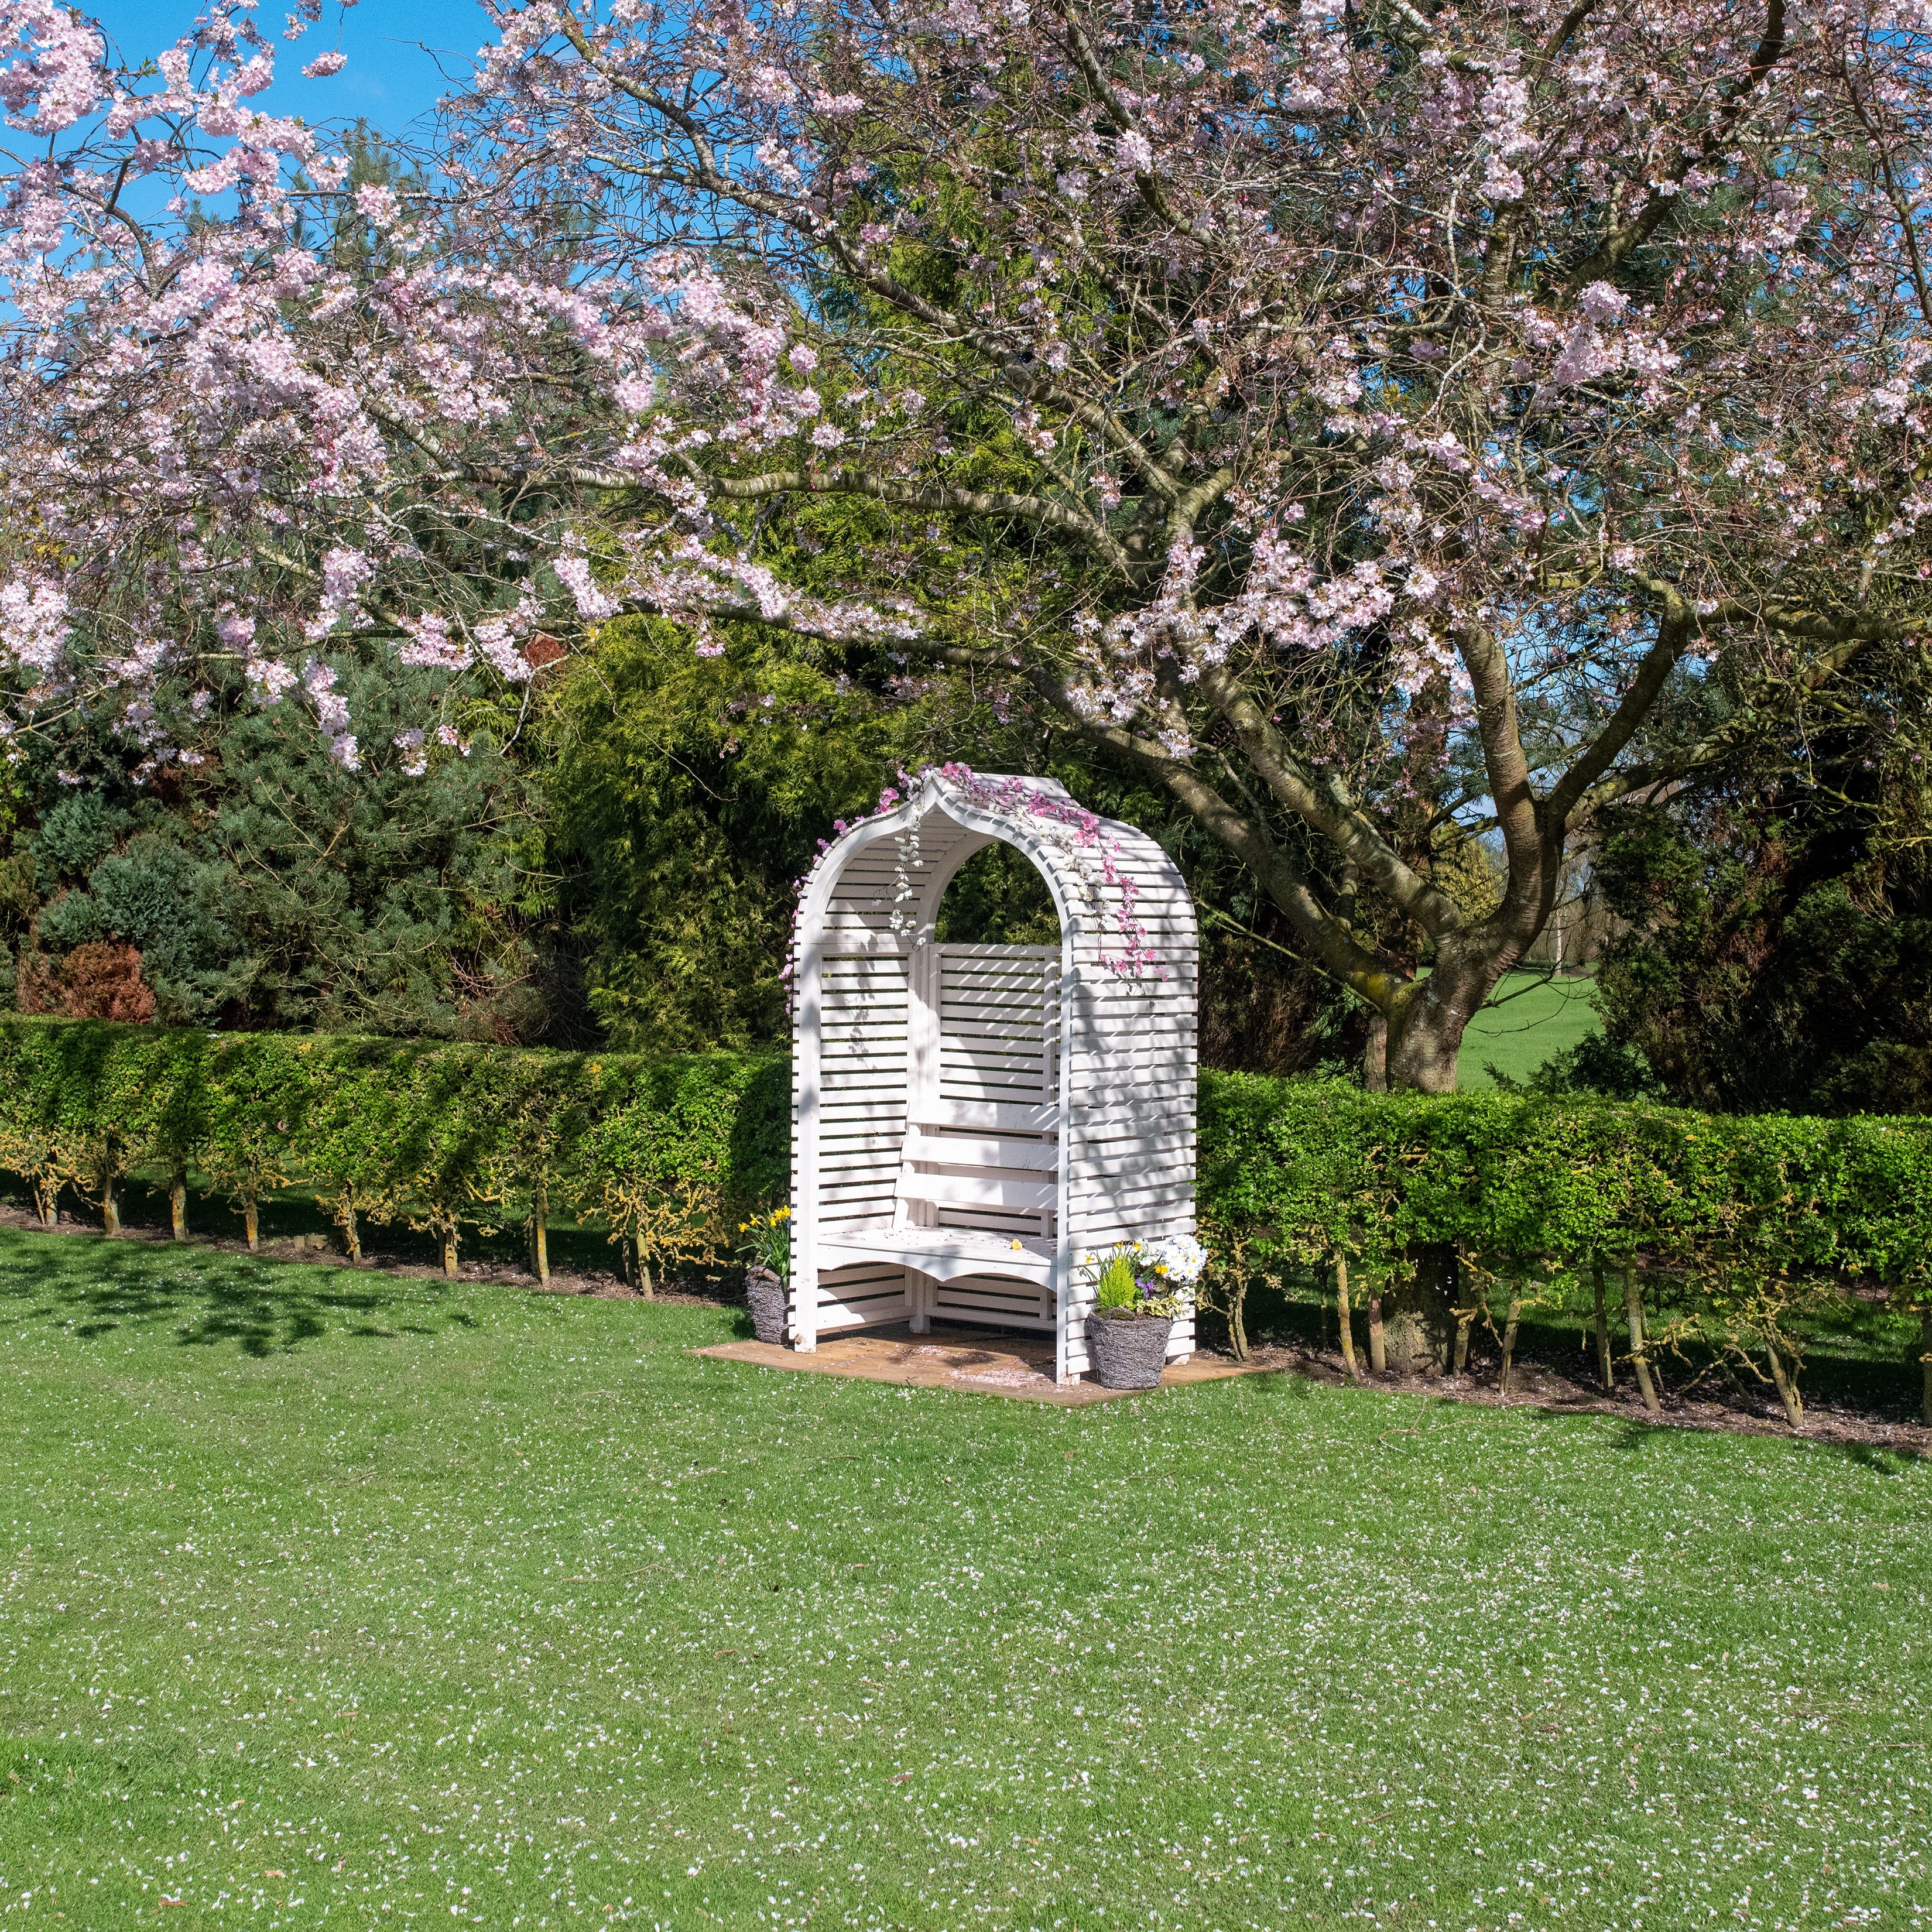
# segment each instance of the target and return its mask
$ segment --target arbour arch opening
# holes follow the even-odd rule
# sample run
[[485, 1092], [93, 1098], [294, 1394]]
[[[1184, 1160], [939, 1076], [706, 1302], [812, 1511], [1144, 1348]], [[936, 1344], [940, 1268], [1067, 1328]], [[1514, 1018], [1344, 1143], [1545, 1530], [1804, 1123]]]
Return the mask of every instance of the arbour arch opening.
[[[1136, 829], [1085, 812], [1054, 783], [948, 769], [923, 775], [908, 797], [840, 832], [807, 879], [794, 935], [794, 1244], [790, 1339], [808, 1350], [828, 1330], [895, 1322], [988, 1322], [1051, 1331], [1060, 1379], [1086, 1373], [1090, 1294], [1077, 1256], [1117, 1240], [1193, 1232], [1196, 935], [1190, 895], [1166, 854]], [[1056, 944], [947, 940], [938, 929], [947, 890], [974, 855], [998, 840], [1037, 868], [1059, 920]], [[1192, 1348], [1192, 1318], [1178, 1323], [1170, 1357], [1184, 1360]]]

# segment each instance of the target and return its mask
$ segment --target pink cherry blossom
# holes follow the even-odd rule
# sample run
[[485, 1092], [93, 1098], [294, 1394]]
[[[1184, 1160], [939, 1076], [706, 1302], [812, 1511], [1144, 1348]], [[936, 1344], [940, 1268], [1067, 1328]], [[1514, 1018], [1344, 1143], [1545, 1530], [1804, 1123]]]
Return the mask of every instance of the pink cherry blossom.
[[[1142, 9], [902, 0], [758, 0], [697, 12], [583, 0], [493, 10], [491, 39], [453, 89], [408, 189], [348, 183], [345, 154], [313, 129], [258, 111], [274, 56], [248, 6], [218, 0], [152, 61], [112, 64], [102, 36], [50, 0], [0, 0], [0, 109], [22, 136], [0, 205], [0, 487], [10, 527], [36, 534], [0, 579], [0, 646], [26, 674], [22, 716], [71, 686], [124, 704], [131, 734], [159, 730], [168, 686], [242, 613], [250, 683], [338, 639], [454, 677], [519, 680], [535, 629], [585, 641], [620, 612], [675, 617], [706, 653], [740, 621], [896, 653], [884, 688], [959, 672], [998, 707], [1038, 706], [1172, 790], [1252, 866], [1310, 955], [1372, 1000], [1404, 980], [1288, 873], [1281, 824], [1326, 842], [1437, 949], [1424, 1006], [1530, 943], [1569, 831], [1598, 803], [1666, 770], [1646, 733], [1658, 692], [1715, 662], [1740, 689], [1923, 638], [1932, 624], [1923, 452], [1932, 403], [1932, 206], [1925, 161], [1932, 23], [1922, 0], [1790, 11], [1776, 0], [1358, 10], [1207, 0], [1182, 38]], [[1422, 799], [1496, 823], [1513, 883], [1479, 943], [1397, 832]], [[865, 568], [834, 592], [788, 581], [766, 538], [774, 511], [828, 495], [868, 506]], [[1024, 584], [962, 585], [957, 560], [992, 541], [1028, 559]], [[332, 743], [355, 736], [333, 686], [304, 691]], [[1534, 775], [1514, 723], [1533, 702], [1548, 736]], [[1451, 796], [1454, 746], [1478, 788]], [[312, 238], [354, 232], [355, 261]]]

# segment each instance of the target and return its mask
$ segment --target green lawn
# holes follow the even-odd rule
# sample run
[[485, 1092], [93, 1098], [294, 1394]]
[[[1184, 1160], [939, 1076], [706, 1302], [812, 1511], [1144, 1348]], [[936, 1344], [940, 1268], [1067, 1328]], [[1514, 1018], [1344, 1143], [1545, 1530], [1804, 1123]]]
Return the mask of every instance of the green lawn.
[[1066, 1928], [1380, 1924], [1410, 1928], [1925, 1925], [1932, 1918], [1932, 1466], [1875, 1454], [1464, 1407], [1262, 1378], [1074, 1411], [764, 1371], [685, 1352], [737, 1328], [730, 1312], [398, 1280], [88, 1238], [0, 1234], [0, 1926], [423, 1924]]
[[1479, 1010], [1466, 1028], [1459, 1066], [1459, 1091], [1490, 1090], [1494, 1086], [1486, 1066], [1491, 1062], [1513, 1078], [1524, 1079], [1554, 1054], [1575, 1046], [1586, 1035], [1600, 1029], [1593, 979], [1582, 976], [1550, 980], [1538, 974], [1518, 973], [1507, 976], [1492, 998], [1496, 1002]]

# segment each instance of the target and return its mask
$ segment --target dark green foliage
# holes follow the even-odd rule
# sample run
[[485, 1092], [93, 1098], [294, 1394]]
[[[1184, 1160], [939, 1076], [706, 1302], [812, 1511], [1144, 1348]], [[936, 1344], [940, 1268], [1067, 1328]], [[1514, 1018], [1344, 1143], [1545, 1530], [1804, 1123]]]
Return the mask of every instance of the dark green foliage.
[[627, 619], [604, 627], [595, 656], [566, 679], [549, 726], [556, 760], [545, 777], [566, 911], [586, 944], [587, 1004], [605, 1034], [619, 1048], [686, 1051], [776, 1042], [787, 1030], [782, 972], [796, 886], [836, 819], [868, 808], [894, 768], [890, 718], [838, 663], [776, 654], [764, 637], [735, 635], [724, 657], [698, 658], [688, 634], [663, 622]]
[[99, 904], [86, 891], [63, 893], [50, 902], [41, 914], [38, 929], [43, 941], [56, 952], [62, 953], [103, 938], [106, 928]]
[[[330, 658], [361, 739], [358, 770], [344, 766], [300, 694], [259, 707], [228, 666], [214, 666], [180, 728], [206, 746], [196, 763], [152, 766], [96, 717], [76, 715], [50, 741], [34, 740], [17, 772], [26, 824], [0, 863], [0, 922], [18, 928], [40, 984], [78, 947], [100, 941], [136, 948], [159, 1022], [255, 1028], [370, 1028], [397, 1034], [506, 1040], [541, 1034], [546, 1016], [532, 981], [531, 928], [541, 918], [541, 890], [521, 861], [532, 836], [526, 773], [502, 746], [509, 726], [486, 704], [458, 701], [448, 677], [344, 652]], [[430, 740], [415, 751], [393, 741], [412, 731]], [[85, 775], [86, 790], [72, 790], [62, 776]]]
[[1682, 1103], [1724, 1110], [1904, 1113], [1932, 1110], [1932, 874], [1920, 842], [1874, 844], [1868, 814], [1778, 809], [1755, 798], [1738, 806], [1707, 800], [1695, 808], [1627, 810], [1605, 843], [1598, 869], [1605, 900], [1627, 927], [1610, 945], [1598, 980], [1599, 1001], [1610, 1040], [1641, 1054], [1660, 1090]]
[[941, 942], [973, 944], [1058, 944], [1062, 934], [1046, 880], [1024, 854], [1003, 843], [994, 843], [973, 854], [960, 868], [944, 898], [937, 923], [937, 937]]
[[112, 849], [117, 838], [132, 821], [129, 813], [110, 804], [99, 793], [56, 793], [28, 842], [34, 854], [38, 874], [50, 890], [61, 882], [78, 882]]
[[1592, 1033], [1573, 1046], [1552, 1055], [1525, 1078], [1519, 1080], [1491, 1063], [1485, 1069], [1498, 1091], [1546, 1095], [1593, 1095], [1613, 1100], [1665, 1099], [1666, 1096], [1641, 1053], [1625, 1042], [1612, 1040], [1603, 1033]]
[[486, 729], [452, 748], [434, 747], [422, 776], [410, 773], [407, 754], [391, 741], [437, 712], [435, 680], [344, 662], [338, 669], [364, 748], [360, 771], [346, 770], [304, 712], [290, 703], [237, 714], [224, 731], [200, 844], [226, 871], [233, 924], [245, 940], [248, 968], [247, 1008], [253, 1024], [515, 1039], [542, 1030], [512, 914], [526, 890], [514, 843], [527, 801], [524, 777]]
[[[214, 1018], [231, 1001], [246, 997], [250, 976], [236, 938], [220, 911], [227, 878], [224, 868], [196, 860], [166, 836], [146, 833], [130, 841], [124, 851], [104, 859], [88, 874], [88, 892], [105, 935], [134, 944], [141, 951], [143, 976], [156, 993], [158, 1015], [164, 1022]], [[56, 908], [43, 915], [40, 930], [44, 939]], [[65, 903], [86, 902], [77, 895]]]

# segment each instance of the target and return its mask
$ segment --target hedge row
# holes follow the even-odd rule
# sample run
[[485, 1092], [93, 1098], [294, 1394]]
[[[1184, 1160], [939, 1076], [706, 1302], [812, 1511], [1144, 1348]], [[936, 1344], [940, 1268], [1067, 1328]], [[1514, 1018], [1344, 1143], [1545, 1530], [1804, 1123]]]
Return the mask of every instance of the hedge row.
[[1485, 1094], [1444, 1097], [1368, 1094], [1339, 1083], [1296, 1083], [1223, 1074], [1203, 1081], [1200, 1188], [1208, 1211], [1228, 1225], [1272, 1226], [1310, 1253], [1352, 1252], [1371, 1267], [1388, 1268], [1420, 1244], [1448, 1242], [1513, 1267], [1552, 1256], [1622, 1255], [1636, 1250], [1690, 1257], [1718, 1247], [1762, 1268], [1846, 1272], [1900, 1285], [1932, 1280], [1932, 1119], [1868, 1117], [1712, 1116], [1644, 1105]]
[[[1373, 1095], [1344, 1085], [1216, 1076], [1203, 1081], [1199, 1200], [1224, 1249], [1329, 1267], [1346, 1316], [1352, 1273], [1358, 1298], [1370, 1304], [1372, 1346], [1382, 1297], [1394, 1292], [1442, 1366], [1466, 1354], [1472, 1327], [1486, 1326], [1502, 1345], [1505, 1378], [1520, 1319], [1537, 1308], [1582, 1312], [1594, 1324], [1600, 1375], [1611, 1380], [1614, 1354], [1631, 1366], [1647, 1406], [1655, 1410], [1658, 1364], [1666, 1352], [1731, 1378], [1747, 1374], [1774, 1388], [1793, 1426], [1803, 1424], [1798, 1383], [1807, 1336], [1820, 1328], [1916, 1322], [1926, 1423], [1932, 1412], [1932, 1119], [1706, 1115], [1651, 1106], [1503, 1095]], [[1629, 1346], [1611, 1349], [1612, 1303]], [[1353, 1367], [1349, 1325], [1340, 1330]]]
[[[1370, 1307], [1372, 1350], [1383, 1298], [1417, 1305], [1437, 1354], [1466, 1349], [1472, 1326], [1514, 1323], [1537, 1306], [1593, 1306], [1606, 1375], [1605, 1274], [1616, 1282], [1632, 1364], [1646, 1390], [1659, 1354], [1691, 1347], [1774, 1381], [1796, 1421], [1804, 1325], [1833, 1310], [1923, 1311], [1932, 1355], [1932, 1120], [1706, 1116], [1646, 1106], [1499, 1095], [1373, 1096], [1346, 1086], [1207, 1074], [1201, 1083], [1200, 1202], [1238, 1336], [1240, 1282], [1257, 1265], [1316, 1266]], [[607, 1225], [645, 1278], [663, 1260], [716, 1257], [750, 1208], [784, 1197], [788, 1168], [788, 1070], [783, 1059], [725, 1054], [668, 1059], [325, 1036], [230, 1035], [8, 1017], [0, 1022], [0, 1166], [27, 1177], [46, 1215], [62, 1185], [77, 1185], [114, 1226], [116, 1183], [131, 1164], [170, 1172], [178, 1214], [192, 1168], [238, 1203], [253, 1232], [257, 1202], [295, 1182], [315, 1189], [358, 1253], [362, 1222], [401, 1221], [438, 1234], [452, 1272], [461, 1228], [526, 1226], [542, 1268], [543, 1228], [552, 1216]], [[1433, 1306], [1414, 1285], [1430, 1254], [1450, 1256]]]
[[76, 1186], [116, 1228], [116, 1188], [130, 1165], [169, 1173], [178, 1232], [189, 1171], [198, 1171], [242, 1209], [253, 1246], [259, 1201], [292, 1183], [314, 1188], [358, 1258], [363, 1223], [403, 1222], [440, 1238], [446, 1272], [454, 1273], [460, 1230], [527, 1226], [540, 1274], [548, 1274], [544, 1230], [552, 1217], [602, 1221], [644, 1271], [666, 1258], [714, 1255], [740, 1207], [784, 1194], [789, 1162], [788, 1069], [770, 1056], [716, 1055], [669, 1059], [318, 1036], [232, 1034], [11, 1018], [0, 1022], [0, 1166], [26, 1177], [47, 1221], [62, 1186]]

